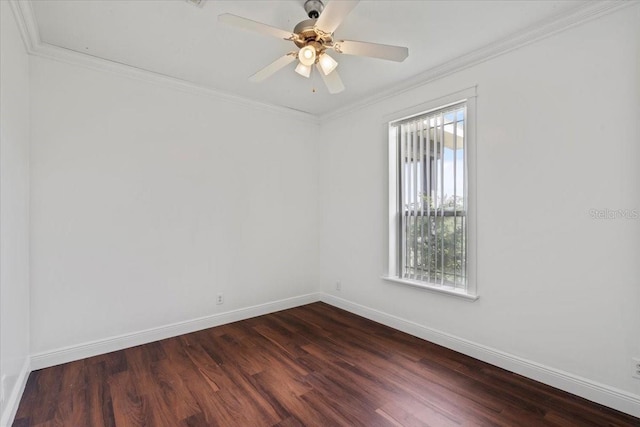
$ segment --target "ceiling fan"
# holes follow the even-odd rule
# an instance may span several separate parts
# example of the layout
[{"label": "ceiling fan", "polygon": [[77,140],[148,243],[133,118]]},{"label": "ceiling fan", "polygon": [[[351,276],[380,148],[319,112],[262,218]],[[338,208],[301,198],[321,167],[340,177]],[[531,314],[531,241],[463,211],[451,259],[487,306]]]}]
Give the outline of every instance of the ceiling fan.
[{"label": "ceiling fan", "polygon": [[300,75],[309,78],[314,64],[317,69],[330,93],[334,94],[344,91],[344,86],[341,79],[336,70],[339,63],[326,52],[333,49],[336,53],[371,57],[400,62],[408,57],[408,48],[403,47],[356,41],[334,39],[334,32],[354,7],[358,4],[359,0],[334,0],[329,2],[326,8],[321,0],[307,0],[304,5],[305,10],[310,18],[302,21],[296,25],[292,32],[284,30],[259,22],[231,14],[222,14],[217,17],[219,21],[242,29],[256,32],[265,35],[292,41],[299,49],[286,54],[253,75],[248,79],[253,82],[261,82],[297,59],[298,63],[295,70]]}]

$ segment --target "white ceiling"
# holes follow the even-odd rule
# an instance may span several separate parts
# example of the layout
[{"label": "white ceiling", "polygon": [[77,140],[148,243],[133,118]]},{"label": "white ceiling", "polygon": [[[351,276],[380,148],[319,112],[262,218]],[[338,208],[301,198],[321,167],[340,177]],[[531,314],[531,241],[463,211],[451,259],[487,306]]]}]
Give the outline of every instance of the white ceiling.
[{"label": "white ceiling", "polygon": [[334,33],[339,38],[405,46],[409,47],[409,58],[400,64],[376,59],[334,54],[346,91],[336,95],[329,95],[316,71],[309,80],[297,75],[292,64],[262,83],[249,83],[248,77],[280,56],[295,49],[294,43],[240,30],[217,22],[217,15],[224,13],[232,13],[291,31],[298,22],[306,18],[302,0],[276,1],[230,1],[208,0],[201,9],[183,0],[103,0],[41,0],[32,2],[41,42],[180,79],[205,87],[266,103],[320,115],[376,94],[447,62],[584,6],[587,1],[402,1],[362,0]]}]

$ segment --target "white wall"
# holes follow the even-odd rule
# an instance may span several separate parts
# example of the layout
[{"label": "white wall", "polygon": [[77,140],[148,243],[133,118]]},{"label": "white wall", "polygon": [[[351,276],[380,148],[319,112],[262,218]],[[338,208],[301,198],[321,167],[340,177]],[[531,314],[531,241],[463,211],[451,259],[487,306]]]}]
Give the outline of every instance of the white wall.
[{"label": "white wall", "polygon": [[[324,291],[348,300],[467,340],[638,395],[640,391],[640,381],[631,377],[631,358],[640,356],[640,238],[640,219],[592,220],[589,209],[640,209],[638,162],[640,158],[640,89],[639,84],[640,6],[634,6],[582,25],[465,70],[322,123],[321,185],[320,282]],[[387,260],[387,146],[384,116],[475,85],[478,89],[477,108],[478,288],[480,299],[474,303],[383,281]],[[342,280],[342,292],[335,291],[335,280]]]},{"label": "white wall", "polygon": [[0,415],[4,416],[9,397],[19,385],[17,379],[26,362],[29,352],[29,178],[29,67],[28,58],[10,6],[6,1],[0,1],[0,376],[6,376],[5,389],[5,399],[0,406]]},{"label": "white wall", "polygon": [[[640,220],[592,220],[589,208],[640,209],[639,178],[639,6],[635,6],[324,123],[320,129],[322,139],[301,137],[319,130],[316,125],[278,114],[38,57],[31,58],[31,355],[261,303],[314,292],[321,287],[325,292],[474,342],[639,395],[640,382],[630,377],[630,357],[640,355],[640,268],[638,264]],[[478,84],[478,301],[473,303],[382,281],[387,257],[386,134],[382,117]],[[14,27],[5,25],[6,1],[3,5],[2,37],[2,202],[5,196],[5,171],[12,171],[16,201],[26,196],[27,100],[23,73],[27,62]],[[28,325],[27,286],[6,287],[20,294],[5,311],[5,272],[2,268],[2,367],[5,363],[5,316],[23,317],[7,334],[16,340],[28,337]],[[5,123],[15,124],[22,160],[5,168]],[[224,291],[225,305],[215,306],[215,295]],[[27,220],[27,206],[12,218]],[[17,348],[23,360],[28,345],[24,341]],[[342,292],[333,291],[335,280],[342,280]],[[23,269],[16,283],[27,283]],[[8,101],[20,108],[4,111]],[[24,255],[16,266],[27,266]],[[12,81],[5,94],[5,79]]]},{"label": "white wall", "polygon": [[[304,135],[317,135],[318,125],[291,117],[107,73],[35,57],[31,63],[32,154],[32,354],[36,354],[222,312],[317,291],[318,234],[318,200],[317,143]],[[215,305],[217,293],[225,293],[224,305]]]}]

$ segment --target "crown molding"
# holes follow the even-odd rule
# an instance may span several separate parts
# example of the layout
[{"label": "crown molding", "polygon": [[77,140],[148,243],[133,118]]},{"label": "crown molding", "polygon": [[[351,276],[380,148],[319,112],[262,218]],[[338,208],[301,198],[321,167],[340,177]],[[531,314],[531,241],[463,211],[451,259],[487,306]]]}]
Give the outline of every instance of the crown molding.
[{"label": "crown molding", "polygon": [[34,53],[36,46],[41,45],[39,32],[32,6],[31,1],[8,0],[12,10],[26,50],[30,54]]},{"label": "crown molding", "polygon": [[640,0],[599,0],[589,2],[570,10],[563,14],[539,22],[526,28],[476,50],[460,56],[440,65],[420,73],[399,84],[390,86],[371,96],[319,116],[322,123],[417,88],[426,84],[507,53],[584,23],[626,7],[640,4]]},{"label": "crown molding", "polygon": [[96,70],[108,72],[151,83],[193,94],[209,96],[222,101],[266,112],[289,116],[295,119],[320,125],[319,117],[309,113],[253,100],[193,83],[188,81],[151,71],[108,60],[46,43],[40,43],[32,55],[80,66]]},{"label": "crown molding", "polygon": [[9,0],[11,5],[22,36],[25,48],[30,55],[36,56],[100,71],[104,71],[155,84],[193,94],[209,96],[223,101],[266,112],[289,116],[293,118],[318,125],[320,121],[318,116],[302,111],[253,100],[170,76],[83,53],[46,43],[41,40],[31,0]]},{"label": "crown molding", "polygon": [[390,86],[373,95],[343,106],[328,113],[318,115],[254,100],[163,74],[52,45],[41,40],[32,6],[32,0],[9,0],[11,5],[27,51],[29,54],[101,71],[105,71],[195,94],[207,95],[224,101],[268,112],[282,114],[314,124],[319,124],[411,90],[454,73],[476,65],[501,55],[623,8],[640,4],[640,0],[600,0],[588,2],[564,13],[540,22],[483,47],[420,73],[399,84]]}]

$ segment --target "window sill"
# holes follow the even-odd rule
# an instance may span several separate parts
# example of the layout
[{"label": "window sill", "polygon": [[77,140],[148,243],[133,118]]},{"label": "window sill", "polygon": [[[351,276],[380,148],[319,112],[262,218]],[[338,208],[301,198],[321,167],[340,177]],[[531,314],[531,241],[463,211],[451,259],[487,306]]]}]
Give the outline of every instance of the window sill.
[{"label": "window sill", "polygon": [[470,294],[460,290],[455,290],[448,288],[441,287],[428,284],[428,283],[406,279],[402,279],[397,277],[386,276],[382,276],[382,279],[389,282],[397,283],[414,287],[420,288],[425,290],[443,294],[460,298],[470,301],[476,301],[480,296]]}]

